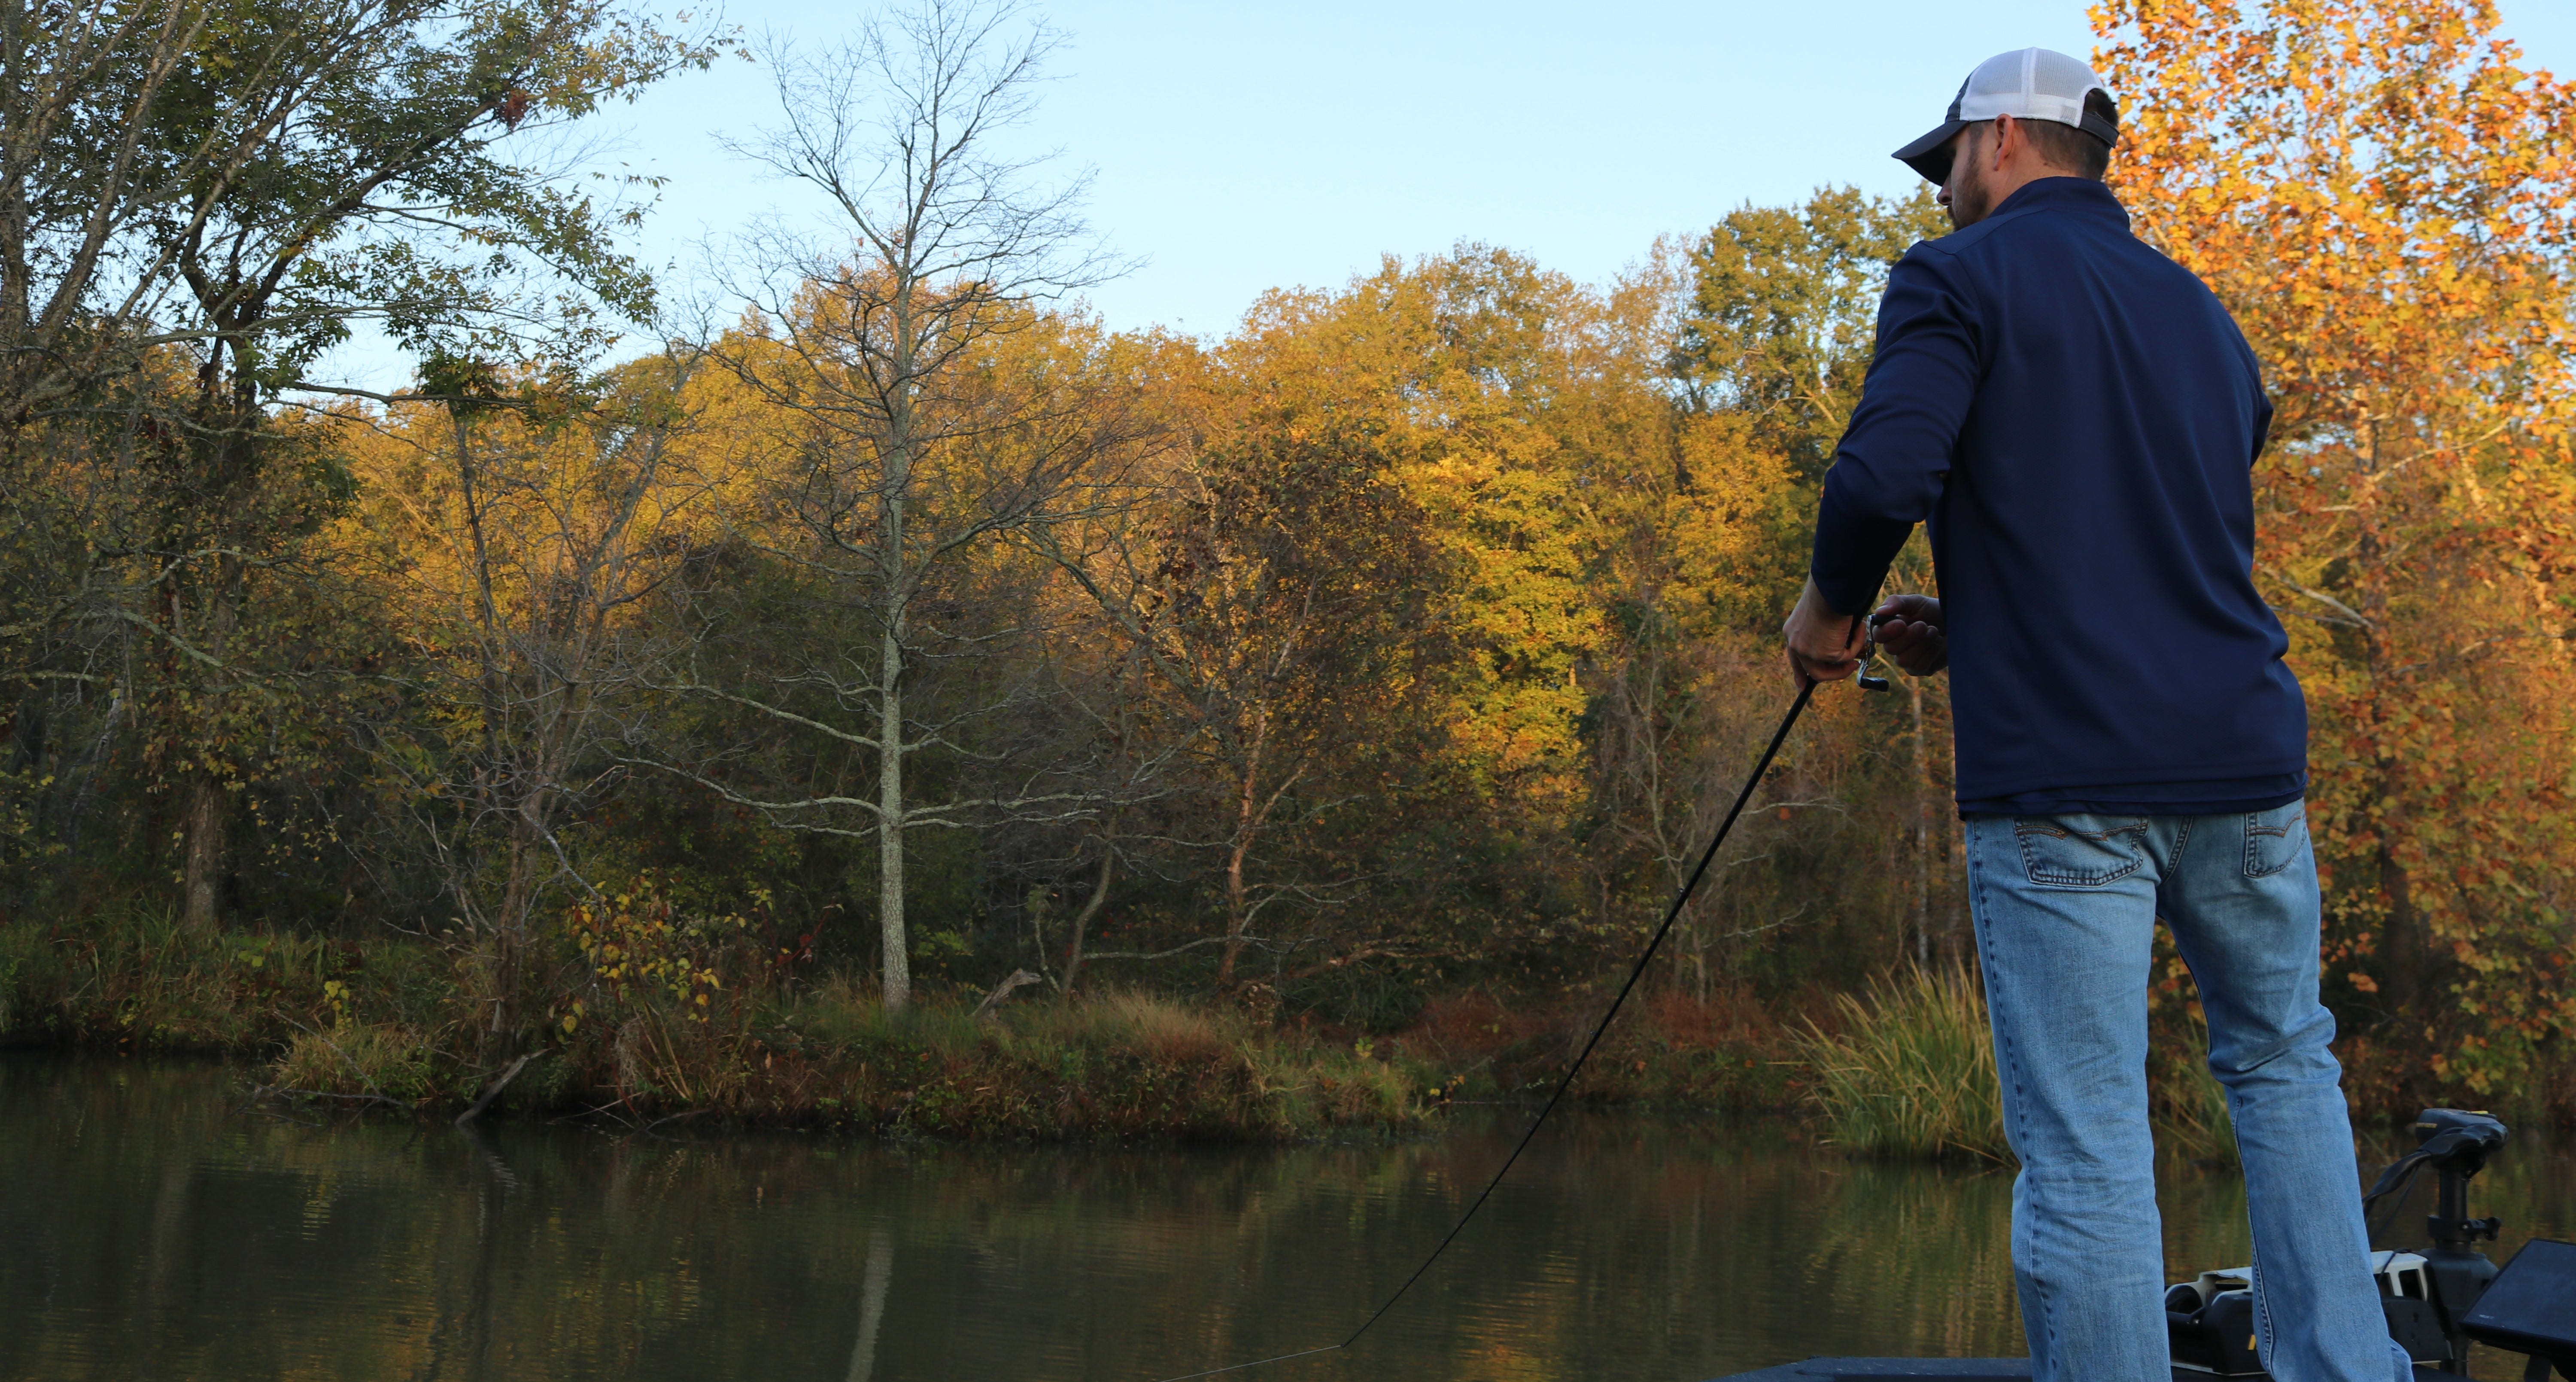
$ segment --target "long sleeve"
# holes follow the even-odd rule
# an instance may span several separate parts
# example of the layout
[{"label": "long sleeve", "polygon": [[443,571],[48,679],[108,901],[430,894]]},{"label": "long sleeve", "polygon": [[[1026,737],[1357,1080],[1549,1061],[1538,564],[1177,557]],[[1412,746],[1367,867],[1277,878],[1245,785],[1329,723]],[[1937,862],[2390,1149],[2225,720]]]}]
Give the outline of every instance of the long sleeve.
[{"label": "long sleeve", "polygon": [[1911,251],[1892,270],[1880,307],[1875,354],[1856,409],[1824,482],[1810,571],[1829,608],[1853,615],[1865,611],[1915,524],[1931,516],[1949,471],[1957,439],[1981,377],[1979,329],[1970,303],[1946,278],[1960,270],[1943,252],[1926,244]]}]

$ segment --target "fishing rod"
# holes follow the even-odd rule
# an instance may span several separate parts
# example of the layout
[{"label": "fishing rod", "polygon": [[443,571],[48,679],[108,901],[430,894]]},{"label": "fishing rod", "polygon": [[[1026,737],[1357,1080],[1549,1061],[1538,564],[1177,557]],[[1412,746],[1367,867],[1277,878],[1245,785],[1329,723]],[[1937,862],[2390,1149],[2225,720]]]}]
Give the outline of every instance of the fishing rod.
[{"label": "fishing rod", "polygon": [[[1451,1230],[1403,1283],[1350,1335],[1338,1342],[1158,1380],[1162,1382],[1185,1382],[1350,1348],[1391,1310],[1440,1258],[1476,1216],[1562,1100],[1653,960],[1821,683],[1800,672],[1801,687],[1720,824],[1614,998],[1540,1110],[1510,1152]],[[1863,620],[1864,639],[1859,654],[1859,686],[1866,691],[1887,691],[1890,684],[1886,678],[1867,674],[1876,651],[1875,632],[1879,619]]]}]

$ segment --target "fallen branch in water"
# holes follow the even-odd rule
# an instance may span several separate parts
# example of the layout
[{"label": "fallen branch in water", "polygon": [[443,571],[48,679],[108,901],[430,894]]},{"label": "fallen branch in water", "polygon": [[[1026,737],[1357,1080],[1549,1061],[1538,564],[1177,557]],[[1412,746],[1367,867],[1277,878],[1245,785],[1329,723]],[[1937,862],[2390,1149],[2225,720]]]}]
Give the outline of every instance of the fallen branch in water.
[{"label": "fallen branch in water", "polygon": [[667,1123],[685,1120],[706,1115],[718,1111],[713,1109],[700,1108],[683,1111],[652,1120],[637,1130],[639,1134],[651,1134],[653,1130]]},{"label": "fallen branch in water", "polygon": [[500,1076],[486,1087],[472,1104],[454,1120],[454,1126],[463,1128],[484,1112],[531,1061],[548,1052],[542,1049],[538,1051],[523,1054],[513,1060]]}]

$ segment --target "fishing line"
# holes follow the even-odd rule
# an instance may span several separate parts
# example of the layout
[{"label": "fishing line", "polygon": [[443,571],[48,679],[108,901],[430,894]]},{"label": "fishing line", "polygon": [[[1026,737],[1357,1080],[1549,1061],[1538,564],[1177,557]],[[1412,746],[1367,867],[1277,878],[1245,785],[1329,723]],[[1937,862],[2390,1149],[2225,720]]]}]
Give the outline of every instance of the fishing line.
[{"label": "fishing line", "polygon": [[[1676,893],[1670,908],[1592,1032],[1554,1087],[1548,1099],[1504,1161],[1450,1231],[1395,1292],[1353,1332],[1342,1341],[1257,1360],[1161,1379],[1157,1382],[1184,1382],[1351,1347],[1388,1313],[1434,1265],[1486,1203],[1565,1095],[1649,966],[1752,797],[1820,683],[1802,676],[1801,688],[1686,881]],[[1862,685],[1881,690],[1886,683],[1864,675]],[[1874,646],[1865,645],[1861,663],[1864,671]]]}]

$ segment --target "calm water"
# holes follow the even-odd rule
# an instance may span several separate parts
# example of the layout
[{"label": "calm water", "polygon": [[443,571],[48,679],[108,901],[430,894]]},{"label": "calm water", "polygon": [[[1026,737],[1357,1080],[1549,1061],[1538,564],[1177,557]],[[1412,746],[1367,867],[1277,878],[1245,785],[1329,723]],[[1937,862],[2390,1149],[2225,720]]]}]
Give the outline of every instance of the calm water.
[{"label": "calm water", "polygon": [[[826,1136],[621,1137],[576,1128],[500,1127],[483,1137],[405,1122],[295,1122],[244,1105],[238,1074],[219,1067],[0,1055],[0,1379],[679,1379],[1138,1382],[1337,1339],[1408,1272],[1503,1153],[1499,1123],[1405,1145],[1242,1151],[898,1146]],[[1815,1353],[2019,1353],[2004,1250],[2009,1178],[1954,1169],[1856,1162],[1821,1153],[1780,1123],[1700,1127],[1596,1115],[1546,1135],[1467,1238],[1361,1349],[1254,1373],[1269,1379],[1701,1379]],[[2525,1139],[2484,1179],[2480,1210],[2507,1217],[2506,1242],[2576,1233],[2576,1173],[2563,1152]],[[2245,1261],[2241,1193],[2229,1177],[2183,1173],[2167,1187],[2167,1250],[2178,1272]]]}]

